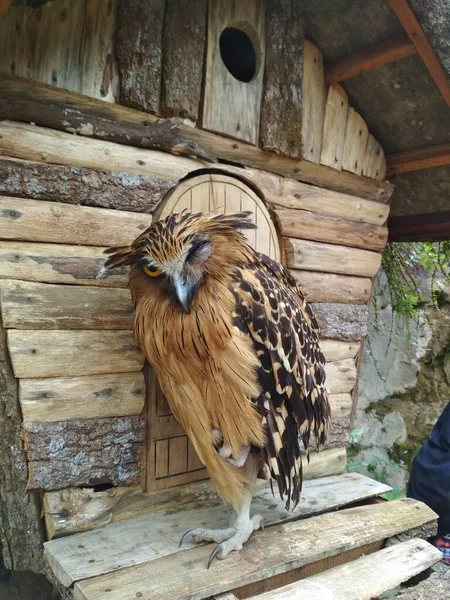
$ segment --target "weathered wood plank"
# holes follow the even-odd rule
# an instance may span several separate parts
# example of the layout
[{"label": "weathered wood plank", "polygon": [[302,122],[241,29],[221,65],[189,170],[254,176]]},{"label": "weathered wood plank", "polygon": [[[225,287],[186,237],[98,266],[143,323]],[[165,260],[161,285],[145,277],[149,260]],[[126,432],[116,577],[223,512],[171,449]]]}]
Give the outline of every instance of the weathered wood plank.
[{"label": "weathered wood plank", "polygon": [[354,358],[358,351],[360,344],[359,342],[348,341],[347,342],[329,339],[320,339],[320,345],[321,349],[327,361],[331,362],[348,358]]},{"label": "weathered wood plank", "polygon": [[437,563],[442,557],[439,550],[424,540],[416,538],[389,548],[383,549],[368,556],[365,556],[317,575],[266,593],[251,596],[248,600],[292,600],[304,597],[328,597],[334,600],[372,600],[387,591],[391,590]]},{"label": "weathered wood plank", "polygon": [[[375,505],[347,509],[334,513],[328,513],[292,523],[278,525],[275,537],[270,527],[263,532],[255,532],[241,553],[232,553],[226,561],[220,562],[207,572],[205,564],[211,547],[199,547],[189,550],[189,555],[178,553],[128,569],[122,569],[113,573],[85,580],[75,585],[75,600],[132,599],[138,592],[143,600],[159,600],[171,598],[200,599],[284,572],[293,570],[319,560],[387,537],[401,531],[435,519],[435,514],[423,504],[409,498]],[[47,550],[49,545],[59,543],[55,541],[46,544]],[[106,527],[118,527],[118,523]],[[242,560],[246,556],[252,560]]]},{"label": "weathered wood plank", "polygon": [[19,397],[24,421],[53,422],[72,420],[139,415],[144,405],[145,397],[145,386],[142,372],[105,375],[27,379],[20,379],[19,386]]},{"label": "weathered wood plank", "polygon": [[341,171],[347,121],[348,109],[348,96],[340,85],[336,84],[328,87],[327,101],[325,111],[321,157],[320,162],[325,165]]},{"label": "weathered wood plank", "polygon": [[388,229],[384,227],[362,223],[357,223],[339,218],[303,210],[281,208],[277,207],[274,212],[282,235],[289,237],[325,242],[346,246],[362,248],[381,252],[387,243]]},{"label": "weathered wood plank", "polygon": [[319,303],[314,305],[314,313],[319,324],[319,330],[325,332],[324,337],[341,340],[360,340],[367,335],[368,315],[368,307],[365,305]]},{"label": "weathered wood plank", "polygon": [[112,172],[108,171],[33,162],[0,157],[0,193],[5,195],[82,205],[96,206],[111,209],[150,213],[156,208],[164,195],[177,183],[175,179],[156,178],[149,175],[134,175],[121,171]]},{"label": "weathered wood plank", "polygon": [[118,8],[115,53],[117,58],[120,82],[120,102],[125,105],[152,113],[158,113],[160,95],[162,60],[162,35],[164,15],[165,0],[120,0]]},{"label": "weathered wood plank", "polygon": [[383,180],[386,174],[386,160],[382,148],[372,135],[369,135],[363,161],[363,166],[362,173],[364,176],[373,178],[377,180]]},{"label": "weathered wood plank", "polygon": [[[189,150],[196,155],[201,156],[200,146],[204,156],[210,159],[214,156],[239,164],[272,172],[296,180],[305,181],[314,185],[363,198],[387,203],[393,191],[393,185],[388,182],[381,183],[346,172],[338,172],[334,169],[303,160],[267,152],[260,148],[196,128],[180,125],[179,130],[181,138],[177,151]],[[13,76],[2,76],[0,83],[0,97],[19,99],[38,102],[33,122],[57,129],[66,130],[64,110],[70,108],[71,114],[78,115],[81,123],[91,122],[93,115],[111,122],[111,131],[116,137],[118,133],[117,122],[129,125],[139,126],[131,138],[129,133],[120,137],[122,143],[141,146],[150,135],[146,123],[162,123],[160,118],[118,105],[104,102]],[[42,118],[41,104],[46,106],[48,116],[49,106],[56,106],[51,124]],[[138,165],[142,167],[138,174],[148,175],[151,171],[144,165]],[[107,171],[112,168],[106,159],[102,168]],[[271,176],[274,180],[280,181],[278,177]],[[98,135],[104,130],[99,128]],[[55,157],[54,162],[61,164]],[[87,133],[84,126],[83,133]],[[171,178],[176,178],[174,173]]]},{"label": "weathered wood plank", "polygon": [[24,242],[16,242],[2,241],[0,245],[0,279],[19,279],[27,281],[97,286],[113,288],[119,287],[123,288],[127,287],[128,278],[126,269],[117,269],[105,272],[104,267],[105,258],[104,248],[98,247],[77,246]]},{"label": "weathered wood plank", "polygon": [[[208,481],[178,488],[173,488],[158,492],[144,493],[139,486],[118,487],[105,491],[97,491],[87,488],[70,488],[49,492],[44,495],[44,510],[48,536],[52,538],[88,530],[113,522],[153,513],[186,510],[186,505],[198,503],[198,498],[206,494],[211,495],[211,485]],[[304,475],[305,481],[342,474],[345,468],[346,460],[346,448],[330,448],[317,453],[311,453],[310,462],[304,461]],[[308,501],[309,489],[314,488],[313,484],[305,483],[302,502],[306,500],[306,504],[312,508],[312,503]],[[266,495],[267,490],[257,493]]]},{"label": "weathered wood plank", "polygon": [[[195,523],[213,523],[216,528],[228,523],[229,513],[207,482],[185,487],[188,501],[184,503],[182,494],[176,511],[171,510],[175,502],[170,499],[166,510],[162,499],[167,492],[159,493],[160,506],[152,513],[131,520],[107,524],[103,531],[100,540],[96,531],[83,533],[74,537],[65,537],[45,544],[45,554],[58,577],[62,576],[63,584],[69,586],[75,581],[110,571],[116,568],[129,566],[131,561],[143,563],[175,553],[179,554],[178,541],[181,534]],[[389,488],[384,485],[357,474],[346,474],[305,482],[302,499],[294,512],[286,512],[284,503],[274,498],[267,483],[257,491],[252,510],[261,514],[268,526],[302,518],[352,502],[357,498],[373,497]],[[104,552],[98,553],[98,543],[104,544]],[[203,564],[202,569],[205,577],[207,566]],[[208,552],[209,548],[203,548],[203,555]],[[121,536],[123,543],[116,542]],[[434,515],[429,509],[427,515]]]},{"label": "weathered wood plank", "polygon": [[58,285],[12,280],[0,280],[0,302],[4,326],[9,329],[83,329],[106,330],[110,329],[129,330],[133,329],[133,307],[129,290],[84,286]]},{"label": "weathered wood plank", "polygon": [[199,108],[202,90],[202,80],[206,39],[207,11],[207,0],[166,0],[163,39],[162,80],[161,95],[161,114],[166,117],[175,117],[187,118],[196,122],[199,115]]},{"label": "weathered wood plank", "polygon": [[351,391],[355,385],[356,381],[356,368],[354,360],[349,358],[338,361],[327,363],[326,368],[326,388],[330,394],[336,394],[347,393]]},{"label": "weathered wood plank", "polygon": [[354,275],[364,277],[373,277],[377,272],[381,264],[381,255],[372,251],[314,242],[290,238],[284,238],[288,267],[312,271],[320,271],[348,275]]},{"label": "weathered wood plank", "polygon": [[360,175],[362,174],[364,158],[369,133],[367,125],[361,116],[353,108],[349,107],[346,128],[346,133],[343,154],[342,165],[342,169]]},{"label": "weathered wood plank", "polygon": [[306,298],[310,302],[333,302],[342,303],[367,304],[371,294],[371,279],[367,278],[349,276],[327,273],[321,273],[310,271],[303,271],[295,269],[290,269]]},{"label": "weathered wood plank", "polygon": [[306,160],[320,164],[321,155],[326,98],[322,52],[308,40],[304,40],[303,49],[303,71],[302,94],[303,102],[302,119],[303,155]]},{"label": "weathered wood plank", "polygon": [[137,416],[65,421],[54,423],[24,422],[22,432],[23,441],[28,458],[28,488],[50,490],[76,485],[93,485],[101,483],[111,483],[115,485],[125,485],[135,483],[139,478],[139,460],[146,429],[144,420]]},{"label": "weathered wood plank", "polygon": [[67,204],[9,197],[0,197],[0,239],[36,242],[46,242],[66,244],[76,244],[90,246],[108,246],[129,244],[151,224],[151,216],[122,211],[116,211],[90,207],[72,206]]},{"label": "weathered wood plank", "polygon": [[114,373],[133,373],[142,368],[144,359],[139,349],[136,345],[131,331],[40,331],[8,330],[8,345],[15,375],[19,378],[66,377]]},{"label": "weathered wood plank", "polygon": [[[249,142],[254,144],[258,144],[261,100],[264,72],[265,52],[265,5],[255,0],[247,0],[243,2],[235,0],[217,0],[209,5],[208,16],[208,30],[202,123],[203,128]],[[234,77],[225,65],[221,55],[220,40],[223,30],[232,24],[247,23],[251,40],[254,46],[256,57],[255,73],[249,80],[241,81]]]},{"label": "weathered wood plank", "polygon": [[304,20],[301,3],[294,0],[275,0],[266,4],[266,47],[265,68],[260,128],[260,144],[263,148],[302,159],[302,51],[304,35]]}]

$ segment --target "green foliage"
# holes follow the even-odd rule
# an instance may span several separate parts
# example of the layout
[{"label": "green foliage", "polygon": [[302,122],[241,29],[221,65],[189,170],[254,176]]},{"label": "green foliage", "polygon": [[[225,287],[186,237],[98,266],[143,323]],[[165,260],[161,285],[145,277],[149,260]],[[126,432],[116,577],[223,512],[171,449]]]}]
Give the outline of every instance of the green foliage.
[{"label": "green foliage", "polygon": [[428,291],[420,289],[418,276],[423,269],[430,277],[430,283],[429,296],[436,305],[437,297],[436,278],[441,276],[446,282],[450,282],[450,241],[434,243],[429,242],[401,243],[389,243],[384,250],[382,257],[382,266],[387,277],[393,310],[400,316],[407,318],[415,318],[417,314],[417,308],[427,301],[423,294]]}]

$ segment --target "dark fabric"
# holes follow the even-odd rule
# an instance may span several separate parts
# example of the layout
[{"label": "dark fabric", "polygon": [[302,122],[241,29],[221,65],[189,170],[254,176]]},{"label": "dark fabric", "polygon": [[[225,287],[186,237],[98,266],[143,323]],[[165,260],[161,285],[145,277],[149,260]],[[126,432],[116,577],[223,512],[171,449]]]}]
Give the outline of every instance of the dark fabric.
[{"label": "dark fabric", "polygon": [[425,503],[439,515],[438,528],[438,535],[442,536],[450,533],[450,402],[449,402],[435,425],[429,438],[425,441],[413,462],[407,495]]}]

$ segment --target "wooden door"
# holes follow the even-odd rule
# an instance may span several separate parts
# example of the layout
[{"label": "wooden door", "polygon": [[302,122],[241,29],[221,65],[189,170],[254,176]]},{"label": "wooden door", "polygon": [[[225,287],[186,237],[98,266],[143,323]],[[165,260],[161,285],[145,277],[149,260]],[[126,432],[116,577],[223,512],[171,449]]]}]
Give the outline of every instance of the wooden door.
[{"label": "wooden door", "polygon": [[[198,176],[185,180],[167,194],[156,214],[156,219],[163,219],[171,213],[187,209],[193,212],[233,212],[247,209],[252,212],[250,218],[257,224],[257,229],[244,232],[251,245],[256,249],[277,260],[280,260],[280,250],[276,231],[267,209],[262,201],[254,191],[239,180],[227,175],[216,174]],[[143,488],[149,490],[162,489],[207,478],[207,474],[183,430],[174,417],[160,389],[153,372],[149,369],[147,380],[147,404],[148,428],[146,454],[144,458],[143,479]]]}]

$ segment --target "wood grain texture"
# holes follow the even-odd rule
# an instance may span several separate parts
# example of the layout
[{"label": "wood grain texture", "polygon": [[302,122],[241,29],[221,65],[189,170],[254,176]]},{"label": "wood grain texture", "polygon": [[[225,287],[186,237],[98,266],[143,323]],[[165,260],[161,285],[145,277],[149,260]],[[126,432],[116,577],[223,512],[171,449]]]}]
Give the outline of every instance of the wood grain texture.
[{"label": "wood grain texture", "polygon": [[386,173],[386,160],[382,148],[372,135],[369,135],[363,161],[363,165],[362,174],[367,177],[370,177],[377,180],[384,180]]},{"label": "wood grain texture", "polygon": [[326,387],[330,395],[331,394],[336,394],[349,393],[354,388],[356,381],[356,368],[354,358],[348,358],[328,363],[327,363],[325,368],[326,374]]},{"label": "wood grain texture", "polygon": [[126,288],[128,279],[126,269],[118,269],[106,273],[103,268],[105,259],[104,248],[88,246],[79,246],[23,242],[0,241],[0,279],[19,279],[27,281],[97,286],[112,288],[117,287]]},{"label": "wood grain texture", "polygon": [[151,113],[158,113],[160,96],[162,61],[162,40],[165,0],[120,0],[118,5],[115,51],[117,58],[120,82],[120,103]]},{"label": "wood grain texture", "polygon": [[202,81],[204,58],[206,47],[207,0],[166,0],[164,23],[161,101],[161,114],[166,117],[175,117],[187,118],[196,122],[199,116],[199,108],[202,90]]},{"label": "wood grain texture", "polygon": [[85,419],[139,415],[143,409],[145,397],[145,389],[144,380],[141,372],[105,375],[28,379],[21,379],[19,383],[19,397],[24,421],[35,421],[43,423]]},{"label": "wood grain texture", "polygon": [[91,207],[73,206],[67,204],[9,197],[0,197],[0,239],[36,242],[45,242],[94,246],[127,245],[151,225],[151,216],[122,211],[115,211]]},{"label": "wood grain texture", "polygon": [[371,279],[367,278],[316,272],[291,269],[292,273],[299,285],[306,298],[310,302],[330,302],[360,304],[366,304],[370,298],[371,292]]},{"label": "wood grain texture", "polygon": [[364,305],[322,303],[318,303],[313,306],[314,313],[319,324],[319,328],[323,336],[328,338],[340,340],[360,340],[367,335],[368,315],[368,307]]},{"label": "wood grain texture", "polygon": [[277,0],[266,3],[266,46],[265,67],[260,126],[260,145],[265,149],[302,159],[302,60],[304,32],[304,20],[301,4],[295,0]]},{"label": "wood grain texture", "polygon": [[440,560],[439,550],[424,540],[416,538],[360,558],[320,574],[263,594],[253,596],[248,600],[293,600],[302,597],[328,597],[334,600],[371,600],[383,593],[393,589],[429,568]]},{"label": "wood grain texture", "polygon": [[306,160],[320,164],[322,145],[323,129],[326,99],[322,54],[319,49],[310,42],[305,39],[303,47],[303,71],[302,94],[303,101],[302,122],[303,155]]},{"label": "wood grain texture", "polygon": [[159,203],[164,194],[177,183],[174,179],[156,178],[149,175],[135,175],[120,171],[112,172],[108,171],[41,163],[0,157],[0,193],[9,196],[97,207],[135,212],[151,213]]},{"label": "wood grain texture", "polygon": [[360,175],[362,174],[364,158],[369,133],[367,125],[359,113],[356,112],[353,108],[349,107],[347,121],[342,163],[342,169]]},{"label": "wood grain texture", "polygon": [[134,342],[134,337],[132,331],[89,331],[85,330],[69,331],[40,331],[8,330],[8,345],[15,375],[19,378],[67,377],[102,374],[133,373],[142,368],[144,359],[139,349]]},{"label": "wood grain texture", "polygon": [[[216,0],[208,6],[208,30],[202,123],[204,129],[228,135],[254,144],[258,144],[261,101],[264,73],[265,51],[265,6],[256,0]],[[256,68],[254,76],[247,82],[239,81],[229,72],[222,59],[219,44],[221,32],[231,24],[239,24],[250,38],[256,55]]]},{"label": "wood grain texture", "polygon": [[[65,537],[45,544],[45,554],[53,568],[58,564],[58,577],[61,572],[65,585],[110,571],[118,566],[129,567],[133,548],[140,547],[140,554],[135,557],[140,563],[156,564],[165,556],[178,554],[182,558],[178,544],[179,534],[194,523],[214,523],[217,528],[228,522],[229,512],[207,483],[200,483],[185,489],[187,502],[181,501],[177,512],[169,510],[173,501],[168,502],[168,510],[164,511],[164,505],[157,507],[157,511],[133,520],[107,524],[102,533],[102,541],[98,537],[98,531],[87,532],[75,537]],[[302,500],[293,512],[286,512],[283,503],[273,498],[270,488],[266,483],[257,491],[253,509],[264,514],[265,521],[269,526],[284,523],[313,514],[352,502],[355,497],[373,497],[388,487],[357,474],[348,474],[305,482]],[[104,541],[106,553],[99,556],[97,543]],[[203,550],[202,555],[209,551],[209,546],[204,546],[193,551]],[[157,495],[161,498],[170,492],[166,491]],[[80,552],[79,544],[84,545],[84,552]],[[206,566],[202,564],[202,569],[205,577]],[[120,535],[124,543],[117,544]],[[295,525],[308,522],[297,520]],[[186,549],[181,549],[186,559]],[[272,532],[266,541],[274,537]],[[95,562],[88,562],[94,557]],[[141,545],[145,538],[147,543]],[[172,597],[169,592],[166,598]],[[288,527],[295,526],[292,522]]]},{"label": "wood grain texture", "polygon": [[450,164],[450,143],[443,143],[431,146],[389,155],[386,159],[388,175],[393,175],[398,173],[407,172],[429,168],[437,166]]},{"label": "wood grain texture", "polygon": [[23,439],[28,458],[28,488],[51,490],[76,485],[94,485],[102,483],[110,483],[116,485],[125,485],[136,483],[139,477],[139,459],[145,432],[145,422],[137,416],[76,420],[53,423],[24,422],[22,432]]},{"label": "wood grain texture", "polygon": [[320,339],[320,346],[328,363],[347,358],[354,358],[358,351],[360,344],[359,342],[351,341],[342,341],[330,339]]},{"label": "wood grain texture", "polygon": [[328,244],[290,238],[284,238],[288,267],[311,271],[320,271],[348,275],[354,275],[364,277],[373,277],[377,272],[381,263],[381,255],[371,251]]},{"label": "wood grain texture", "polygon": [[329,86],[328,91],[324,119],[322,147],[320,162],[325,165],[341,171],[344,146],[348,112],[348,96],[340,85],[336,84]]},{"label": "wood grain texture", "polygon": [[273,211],[282,236],[332,243],[339,245],[362,248],[381,252],[387,243],[388,231],[387,227],[359,223],[308,211],[278,208]]},{"label": "wood grain texture", "polygon": [[[205,576],[205,562],[211,548],[199,547],[189,550],[189,561],[186,554],[175,554],[128,569],[85,580],[75,585],[75,600],[131,599],[139,592],[142,599],[162,600],[183,595],[185,599],[203,598],[269,577],[274,574],[289,571],[319,560],[377,540],[384,539],[401,531],[435,519],[435,515],[427,506],[410,499],[405,499],[381,504],[347,509],[285,524],[279,525],[275,537],[270,527],[263,532],[256,532],[240,555],[236,553],[230,555],[227,561],[220,562]],[[252,560],[242,560],[247,554]],[[362,529],[361,521],[366,525]],[[111,589],[113,593],[104,591]]]}]

